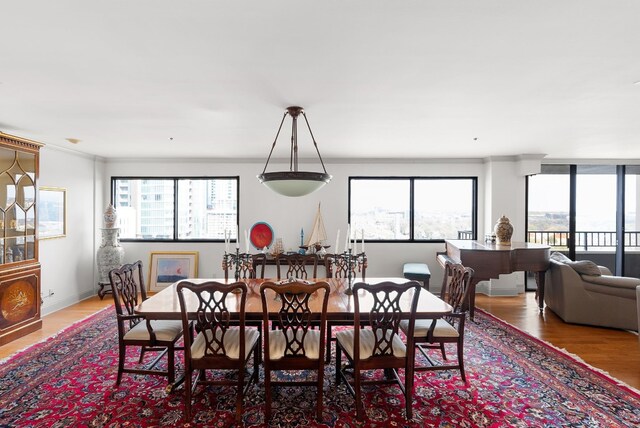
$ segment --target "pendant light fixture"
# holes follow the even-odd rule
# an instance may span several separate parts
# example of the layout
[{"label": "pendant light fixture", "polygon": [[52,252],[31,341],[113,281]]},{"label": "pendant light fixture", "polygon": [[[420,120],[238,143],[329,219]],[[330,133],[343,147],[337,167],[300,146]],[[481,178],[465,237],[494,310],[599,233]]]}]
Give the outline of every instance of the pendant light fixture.
[{"label": "pendant light fixture", "polygon": [[[297,197],[309,194],[319,189],[331,180],[332,176],[327,173],[316,142],[310,127],[305,113],[302,107],[292,106],[287,108],[284,114],[268,157],[262,174],[257,176],[261,183],[273,191],[284,196]],[[298,164],[297,121],[300,114],[303,116],[324,172],[299,171]],[[270,160],[283,124],[288,114],[292,119],[291,149],[290,147],[290,166],[289,171],[266,172]]]}]

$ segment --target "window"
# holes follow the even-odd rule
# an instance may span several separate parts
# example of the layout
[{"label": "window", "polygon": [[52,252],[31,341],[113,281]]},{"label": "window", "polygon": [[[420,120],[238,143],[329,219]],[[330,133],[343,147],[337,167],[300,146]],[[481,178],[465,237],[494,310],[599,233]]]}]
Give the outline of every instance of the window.
[{"label": "window", "polygon": [[209,241],[224,240],[226,230],[235,232],[238,221],[238,199],[239,177],[229,177],[163,178],[113,177],[111,198],[118,213],[118,224],[121,240],[164,241]]},{"label": "window", "polygon": [[477,177],[351,177],[349,181],[349,221],[354,231],[364,230],[365,239],[376,241],[429,241],[440,242],[446,239],[472,239],[476,238],[477,218]]},{"label": "window", "polygon": [[527,241],[552,246],[552,250],[565,252],[574,260],[589,260],[607,267],[616,274],[636,277],[640,276],[640,264],[638,260],[638,242],[640,238],[638,207],[638,177],[640,173],[640,165],[557,165],[542,165],[541,173],[527,178]]}]

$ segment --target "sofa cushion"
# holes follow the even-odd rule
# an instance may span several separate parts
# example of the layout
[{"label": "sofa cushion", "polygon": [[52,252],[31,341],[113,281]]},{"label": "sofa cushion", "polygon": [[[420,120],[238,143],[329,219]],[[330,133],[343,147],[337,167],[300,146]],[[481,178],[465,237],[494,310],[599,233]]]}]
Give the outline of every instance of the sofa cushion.
[{"label": "sofa cushion", "polygon": [[592,261],[588,260],[581,260],[577,261],[571,261],[564,263],[571,267],[580,274],[595,276],[601,276],[601,271],[597,264]]},{"label": "sofa cushion", "polygon": [[620,288],[630,290],[634,290],[640,283],[640,279],[631,277],[624,277],[603,275],[598,277],[587,275],[582,276],[583,281],[595,284],[600,285],[611,287]]}]

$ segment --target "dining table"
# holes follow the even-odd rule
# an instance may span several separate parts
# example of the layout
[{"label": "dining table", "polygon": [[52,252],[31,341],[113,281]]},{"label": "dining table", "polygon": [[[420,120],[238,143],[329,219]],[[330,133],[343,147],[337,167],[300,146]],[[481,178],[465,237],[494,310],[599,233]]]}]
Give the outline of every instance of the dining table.
[{"label": "dining table", "polygon": [[[137,314],[144,315],[147,319],[158,320],[174,320],[181,319],[181,312],[179,300],[176,288],[179,283],[185,281],[197,284],[213,281],[224,283],[234,283],[235,279],[213,278],[193,278],[175,282],[142,302],[134,309]],[[303,281],[311,282],[328,282],[330,289],[327,310],[327,321],[346,321],[353,320],[355,310],[353,288],[355,281],[350,281],[346,278],[316,278]],[[422,287],[420,292],[416,315],[417,319],[428,319],[439,318],[452,312],[453,308],[437,296]],[[266,281],[275,282],[283,282],[273,279],[241,279],[248,287],[245,308],[245,315],[247,320],[262,320],[263,316],[262,300],[260,294],[260,285]],[[374,302],[373,296],[363,290],[359,290],[358,294],[361,316],[367,316]],[[231,312],[231,317],[238,316],[241,301],[240,294],[229,293],[226,298],[227,309]],[[197,297],[192,293],[185,293],[185,301],[190,318],[194,318],[198,304]],[[400,306],[405,316],[409,316],[411,300],[413,296],[413,290],[403,294],[400,300]],[[367,279],[366,283],[373,284],[385,281],[400,283],[406,283],[408,279],[399,277],[372,277]],[[280,303],[276,298],[274,293],[272,298],[267,294],[267,302],[269,313],[276,313],[280,308]],[[311,310],[319,315],[321,311],[322,298],[312,299],[309,305]]]}]

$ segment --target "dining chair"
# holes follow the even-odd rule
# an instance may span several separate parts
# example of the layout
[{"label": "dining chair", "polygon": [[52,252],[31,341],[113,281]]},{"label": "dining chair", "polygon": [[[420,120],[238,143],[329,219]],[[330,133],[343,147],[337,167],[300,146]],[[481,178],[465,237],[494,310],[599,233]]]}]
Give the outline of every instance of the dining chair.
[{"label": "dining chair", "polygon": [[[322,416],[324,368],[324,338],[326,322],[327,307],[330,291],[329,285],[325,282],[309,283],[295,280],[287,283],[264,282],[260,288],[263,311],[264,347],[265,412],[267,421],[271,419],[272,387],[281,386],[317,386],[316,419],[321,420]],[[271,380],[272,371],[313,370],[317,372],[316,381],[311,381],[306,378],[302,380]],[[275,325],[275,329],[268,329],[270,318]],[[314,330],[313,325],[317,325],[319,320],[319,327]]]},{"label": "dining chair", "polygon": [[[139,260],[134,263],[124,265],[109,272],[109,278],[117,317],[119,354],[118,369],[116,387],[120,384],[123,373],[133,373],[166,376],[170,385],[175,381],[175,350],[183,349],[175,344],[182,335],[183,330],[181,321],[167,320],[148,320],[144,316],[136,314],[134,310],[139,303],[147,299],[146,289],[144,283],[142,262]],[[126,355],[128,347],[136,347],[140,349],[138,364],[143,364],[145,352],[160,352],[152,362],[142,367],[126,367]],[[154,369],[166,353],[167,357],[167,370]]]},{"label": "dining chair", "polygon": [[[242,258],[238,261],[233,253],[223,257],[222,266],[225,280],[228,280],[230,275],[233,279],[237,270],[239,275],[238,280],[245,279],[264,278],[266,262],[266,254],[256,254],[252,255],[246,254],[241,254]],[[258,276],[258,268],[260,268],[260,273]]]},{"label": "dining chair", "polygon": [[[325,269],[327,274],[327,278],[349,278],[349,273],[348,265],[351,264],[351,278],[355,280],[358,276],[357,273],[361,273],[361,281],[365,282],[367,263],[367,258],[365,252],[352,257],[351,263],[348,262],[348,258],[343,254],[327,254],[325,257]],[[325,355],[326,363],[329,364],[331,360],[331,345],[335,338],[332,333],[334,326],[352,325],[351,321],[343,321],[331,320],[327,322],[326,350]]]},{"label": "dining chair", "polygon": [[261,253],[252,255],[252,261],[254,274],[254,278],[265,279],[265,272],[267,257],[267,255]]},{"label": "dining chair", "polygon": [[277,277],[278,279],[287,278],[303,279],[312,278],[316,278],[317,274],[318,258],[316,254],[305,255],[295,253],[297,254],[280,254],[276,257]]},{"label": "dining chair", "polygon": [[[348,278],[348,264],[347,257],[343,254],[327,254],[324,259],[325,263],[326,275],[327,278]],[[352,257],[351,268],[351,277],[355,279],[359,273],[363,282],[366,278],[366,270],[368,262],[366,254],[362,253]]]},{"label": "dining chair", "polygon": [[[415,315],[421,286],[417,281],[411,281],[401,284],[385,281],[376,284],[356,283],[353,288],[354,312],[354,328],[336,332],[336,384],[339,385],[344,381],[348,390],[355,397],[356,411],[356,418],[362,420],[364,415],[362,393],[362,384],[398,384],[405,398],[406,419],[412,419],[413,361],[413,345],[410,338],[406,346],[399,334],[399,326],[401,319],[408,318],[408,328],[411,334],[415,323]],[[363,379],[361,371],[384,370],[384,377],[372,377],[367,380]],[[410,313],[404,313],[400,305],[401,299],[411,299]],[[404,369],[404,382],[399,378],[398,369]],[[349,363],[342,366],[342,352]],[[361,311],[369,312],[364,320],[361,319]]]},{"label": "dining chair", "polygon": [[[185,331],[190,329],[191,317],[194,317],[194,328],[197,334],[192,340],[191,335],[184,335],[185,349],[185,414],[187,421],[191,420],[191,407],[192,395],[198,385],[211,385],[236,386],[235,420],[240,424],[242,416],[243,400],[252,383],[257,383],[258,379],[261,344],[259,330],[245,326],[245,308],[248,286],[242,282],[227,284],[212,281],[196,284],[183,280],[176,286],[181,311],[182,327]],[[237,377],[213,376],[207,378],[206,370],[232,370],[237,372]],[[239,308],[239,318],[236,323],[230,317],[230,312],[234,312]],[[253,370],[249,372],[246,367],[253,354]],[[192,381],[192,374],[197,371],[195,381]],[[248,373],[249,378],[245,386],[245,377]],[[232,301],[233,308],[226,306]]]},{"label": "dining chair", "polygon": [[[428,365],[420,366],[414,366],[414,371],[443,370],[456,369],[460,370],[462,380],[466,383],[466,378],[464,368],[464,328],[468,307],[464,304],[468,301],[470,289],[469,285],[474,273],[473,269],[456,263],[446,262],[441,294],[441,298],[453,308],[453,312],[441,318],[431,320],[427,319],[416,320],[413,332],[415,346],[425,358]],[[445,347],[445,343],[455,343],[457,348],[457,362],[448,362]],[[443,363],[439,363],[429,356],[427,349],[439,349],[442,355]],[[409,324],[403,320],[400,324],[400,328],[405,334],[410,335]]]}]

